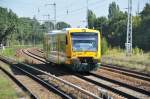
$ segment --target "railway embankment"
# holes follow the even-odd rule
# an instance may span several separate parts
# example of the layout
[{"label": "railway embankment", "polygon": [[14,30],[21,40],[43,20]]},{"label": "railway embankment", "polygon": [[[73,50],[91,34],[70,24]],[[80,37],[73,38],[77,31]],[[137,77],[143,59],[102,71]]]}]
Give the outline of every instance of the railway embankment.
[{"label": "railway embankment", "polygon": [[104,55],[103,55],[102,59],[102,63],[107,64],[115,65],[119,67],[125,68],[138,71],[142,72],[146,72],[150,74],[150,53],[144,53],[141,51],[135,52],[134,50],[134,52],[131,56],[127,56],[124,50],[118,49],[109,49],[109,51]]}]

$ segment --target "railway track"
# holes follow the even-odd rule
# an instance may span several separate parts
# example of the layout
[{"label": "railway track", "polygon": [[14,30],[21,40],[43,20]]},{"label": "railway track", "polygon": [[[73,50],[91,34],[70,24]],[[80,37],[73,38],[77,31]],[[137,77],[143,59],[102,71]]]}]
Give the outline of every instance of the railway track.
[{"label": "railway track", "polygon": [[[120,68],[120,67],[108,64],[102,64],[102,69],[104,69],[110,71],[116,72],[122,74],[133,77],[143,80],[148,81],[150,81],[150,74],[140,72],[136,71],[123,68]],[[29,51],[28,52],[37,56],[37,57],[44,58],[43,56],[32,53]],[[35,50],[41,53],[43,53],[43,51],[39,50]]]},{"label": "railway track", "polygon": [[[102,68],[112,71],[113,71],[124,74],[125,75],[134,77],[144,80],[150,81],[150,74],[136,71],[135,70],[131,70],[117,66],[115,66],[110,64],[106,64],[102,63],[103,68],[102,66]],[[33,54],[39,57],[44,58],[43,56],[32,53],[29,51],[29,53]],[[35,50],[38,52],[42,53],[44,52],[38,49]]]},{"label": "railway track", "polygon": [[32,51],[26,50],[22,50],[22,52],[31,57],[35,59],[44,63],[48,63],[44,58],[44,57],[31,52]]},{"label": "railway track", "polygon": [[39,49],[37,49],[38,52],[43,53],[43,51]]},{"label": "railway track", "polygon": [[[130,93],[134,93],[141,94],[142,97],[149,97],[149,93],[150,95],[149,91],[147,91],[143,89],[137,88],[136,86],[132,86],[122,82],[120,82],[116,80],[108,78],[98,75],[91,73],[88,74],[95,77],[96,77],[100,79],[102,79],[115,84],[116,85],[117,83],[117,87],[119,84],[119,86],[124,87],[127,89],[128,89],[132,92]],[[118,94],[124,97],[129,98],[135,98],[135,99],[139,97],[138,95],[138,97],[131,94],[126,93],[122,91],[119,89],[119,90],[116,88],[111,87],[101,83],[97,81],[95,81],[81,75],[78,75],[74,74],[77,76],[87,81],[95,84],[101,87],[104,87],[105,89],[113,91],[113,92]],[[31,54],[28,56],[38,59],[40,61],[43,57],[32,52],[28,50],[28,52]],[[132,75],[133,75],[135,76],[132,77],[137,77],[139,79],[145,80],[145,77],[144,79],[139,77],[142,75],[136,75],[136,76],[133,74]],[[132,74],[127,75],[129,74],[127,73],[123,73],[123,74],[130,76],[132,76],[130,75]]]},{"label": "railway track", "polygon": [[[101,99],[101,98],[81,88],[66,81],[57,77],[46,72],[36,68],[32,67],[32,66],[21,63],[17,64],[19,65],[14,65],[14,67],[20,70],[26,74],[27,75],[31,77],[35,80],[37,81],[46,87],[54,90],[55,92],[56,93],[63,97],[63,98],[67,99],[71,99],[73,98],[71,94],[71,96],[67,93],[60,89],[59,86],[57,86],[53,84],[49,83],[49,82],[46,78],[46,80],[41,77],[42,76],[47,76],[49,78],[57,80],[57,81],[61,83],[58,84],[62,83],[63,87],[64,85],[69,87],[70,89],[74,89],[80,93],[81,95],[81,93],[85,95],[87,96],[85,97],[91,97],[95,99]],[[8,59],[2,58],[0,59],[10,64],[11,62],[8,61]]]},{"label": "railway track", "polygon": [[139,99],[137,98],[145,99],[150,98],[150,92],[146,90],[138,88],[139,87],[129,85],[123,82],[121,82],[112,78],[109,78],[104,76],[98,75],[94,73],[87,73],[89,74],[84,76],[79,74],[73,74],[87,81],[97,85],[113,92],[127,98],[132,99]]},{"label": "railway track", "polygon": [[[121,74],[133,77],[143,80],[148,81],[150,81],[150,74],[140,72],[136,71],[123,68],[118,67],[113,65],[106,64],[102,64],[102,69],[104,69],[110,71],[116,72]],[[28,50],[29,53],[34,55],[38,57],[40,57],[36,59],[42,58],[41,59],[45,58],[41,55],[40,55],[33,53]],[[41,53],[43,53],[43,51],[37,50],[35,50]],[[31,57],[33,56],[31,55],[30,55]]]},{"label": "railway track", "polygon": [[107,70],[116,72],[122,74],[133,77],[143,80],[150,81],[150,74],[146,74],[146,73],[139,72],[132,70],[127,69],[118,67],[116,66],[106,64],[102,64],[102,66],[105,66],[103,68]]},{"label": "railway track", "polygon": [[[104,69],[109,71],[114,72],[128,76],[136,78],[142,80],[150,82],[150,74],[139,72],[132,70],[127,69],[118,67],[116,66],[106,64],[102,64],[102,69]],[[44,58],[43,56],[32,53],[29,51],[28,52],[37,56],[37,57]],[[37,51],[41,53],[43,51],[38,50]]]},{"label": "railway track", "polygon": [[150,92],[147,90],[145,90],[141,88],[139,88],[135,86],[129,85],[127,84],[113,79],[103,76],[93,73],[88,73],[91,75],[98,78],[109,81],[109,82],[117,84],[120,86],[122,86],[133,90],[140,93],[144,94],[148,96],[150,96]]},{"label": "railway track", "polygon": [[12,68],[14,68],[21,71],[22,72],[27,75],[31,78],[35,80],[41,84],[43,86],[44,86],[50,90],[54,90],[54,92],[63,97],[67,98],[68,99],[72,99],[72,98],[63,92],[59,90],[52,85],[41,79],[37,76],[30,72],[32,71],[26,68],[29,68],[24,64],[21,63],[13,65],[11,64],[15,62],[16,61],[7,58],[1,57],[0,59],[4,62],[9,64],[10,65],[14,67]]},{"label": "railway track", "polygon": [[31,90],[30,92],[30,88],[29,90],[26,86],[23,85],[25,84],[22,83],[14,76],[2,67],[0,65],[0,70],[1,70],[10,78],[24,91],[24,93],[27,93],[30,98],[33,99],[38,99],[38,98]]}]

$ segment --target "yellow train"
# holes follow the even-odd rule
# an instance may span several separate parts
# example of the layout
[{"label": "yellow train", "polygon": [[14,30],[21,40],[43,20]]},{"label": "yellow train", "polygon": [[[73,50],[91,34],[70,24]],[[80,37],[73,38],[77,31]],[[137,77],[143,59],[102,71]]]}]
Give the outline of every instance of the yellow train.
[{"label": "yellow train", "polygon": [[[44,39],[43,50],[44,48],[45,56],[46,60],[53,63],[60,64],[64,64],[70,68],[74,71],[86,72],[90,71],[95,70],[99,67],[100,67],[101,61],[101,35],[99,31],[91,29],[83,28],[65,28],[67,29],[60,30],[56,30],[52,31],[47,34],[45,34]],[[65,65],[61,65],[63,66]]]}]

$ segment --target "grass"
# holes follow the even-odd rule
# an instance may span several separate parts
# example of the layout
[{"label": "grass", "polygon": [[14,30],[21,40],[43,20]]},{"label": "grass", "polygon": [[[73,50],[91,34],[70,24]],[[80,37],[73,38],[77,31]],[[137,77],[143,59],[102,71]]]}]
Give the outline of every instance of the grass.
[{"label": "grass", "polygon": [[14,89],[11,85],[10,81],[5,77],[1,75],[0,76],[0,99],[17,99],[17,94],[14,90]]},{"label": "grass", "polygon": [[42,44],[39,44],[34,46],[32,45],[17,45],[5,48],[4,50],[0,49],[0,55],[5,56],[11,58],[15,59],[14,58],[19,62],[21,62],[25,61],[25,58],[21,57],[17,57],[16,55],[16,51],[19,49],[29,48],[33,47],[32,48],[34,47],[42,49],[40,48],[42,48]]},{"label": "grass", "polygon": [[[18,99],[20,96],[20,98],[26,96],[24,93],[15,91],[15,88],[13,88],[12,83],[9,79],[6,79],[8,78],[4,75],[1,75],[1,72],[0,75],[0,99]],[[0,49],[0,55],[1,55],[12,58],[17,58],[15,56],[17,48],[18,49],[25,48],[34,47],[30,45],[31,46],[14,46],[5,48],[5,50]],[[9,70],[9,67],[8,66],[4,66],[5,68]],[[21,61],[20,57],[19,60]],[[0,64],[1,66],[1,62]]]},{"label": "grass", "polygon": [[112,48],[114,49],[109,49],[105,55],[103,55],[103,59],[102,60],[104,63],[118,65],[125,67],[131,68],[132,69],[136,69],[140,71],[146,72],[150,72],[150,53],[143,53],[143,51],[137,48],[133,49],[133,54],[130,56],[126,56],[126,55],[125,51],[119,48]]},{"label": "grass", "polygon": [[5,48],[5,50],[1,51],[1,54],[5,56],[14,56],[15,54],[15,49],[13,48]]},{"label": "grass", "polygon": [[[17,46],[13,46],[5,48],[5,50],[0,49],[0,54],[8,57],[14,57],[16,53],[17,48],[18,49],[25,48],[29,48],[34,46],[30,45],[15,45]],[[42,45],[37,45],[34,47],[42,48]]]},{"label": "grass", "polygon": [[43,44],[39,44],[35,46],[38,48],[43,48]]}]

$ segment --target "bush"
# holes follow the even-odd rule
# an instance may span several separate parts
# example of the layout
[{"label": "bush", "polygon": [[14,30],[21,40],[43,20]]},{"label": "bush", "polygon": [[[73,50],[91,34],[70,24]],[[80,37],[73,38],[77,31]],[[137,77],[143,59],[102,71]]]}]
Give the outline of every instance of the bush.
[{"label": "bush", "polygon": [[136,46],[133,50],[133,54],[136,55],[142,55],[143,54],[143,50],[137,47]]},{"label": "bush", "polygon": [[148,59],[150,59],[150,52],[148,55]]},{"label": "bush", "polygon": [[106,53],[108,50],[108,44],[106,39],[104,38],[102,38],[102,44],[101,42],[102,46],[102,50],[101,48],[102,55]]}]

